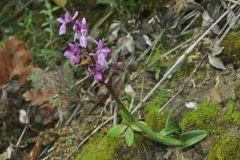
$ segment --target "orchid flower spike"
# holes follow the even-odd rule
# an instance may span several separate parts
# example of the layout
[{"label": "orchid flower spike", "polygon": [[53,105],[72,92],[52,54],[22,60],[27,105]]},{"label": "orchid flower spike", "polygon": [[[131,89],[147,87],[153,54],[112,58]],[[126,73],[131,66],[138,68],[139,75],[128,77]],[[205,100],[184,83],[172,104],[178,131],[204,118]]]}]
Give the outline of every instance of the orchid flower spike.
[{"label": "orchid flower spike", "polygon": [[77,17],[78,13],[77,10],[74,14],[74,15],[72,18],[71,16],[67,11],[63,17],[57,18],[57,20],[59,23],[63,23],[62,24],[60,27],[59,31],[59,35],[62,35],[66,33],[66,25],[72,21]]}]

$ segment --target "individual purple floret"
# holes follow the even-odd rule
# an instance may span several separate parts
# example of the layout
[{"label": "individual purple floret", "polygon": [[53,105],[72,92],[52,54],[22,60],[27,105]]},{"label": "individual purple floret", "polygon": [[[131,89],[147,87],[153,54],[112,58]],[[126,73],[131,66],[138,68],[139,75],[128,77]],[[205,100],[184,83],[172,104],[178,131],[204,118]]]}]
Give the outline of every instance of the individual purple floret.
[{"label": "individual purple floret", "polygon": [[74,37],[74,41],[78,39],[80,43],[80,46],[84,48],[88,47],[87,46],[87,25],[86,20],[84,17],[81,22],[77,20],[74,24],[73,29],[75,32]]},{"label": "individual purple floret", "polygon": [[98,49],[97,49],[95,57],[97,65],[99,65],[105,67],[107,64],[106,57],[110,51],[110,49],[105,47],[104,46],[104,42],[103,40],[99,40],[97,46],[98,44]]},{"label": "individual purple floret", "polygon": [[79,63],[80,59],[81,58],[77,55],[74,55],[70,57],[70,63],[73,65]]},{"label": "individual purple floret", "polygon": [[66,33],[66,25],[72,21],[77,17],[78,13],[77,10],[74,14],[74,15],[72,18],[68,12],[65,13],[64,17],[57,18],[57,21],[61,23],[63,24],[61,25],[59,31],[59,35],[62,35]]},{"label": "individual purple floret", "polygon": [[77,63],[79,63],[80,58],[79,55],[81,51],[81,50],[78,45],[70,43],[69,44],[69,49],[64,52],[64,56],[69,57],[70,57],[70,63],[73,65]]}]

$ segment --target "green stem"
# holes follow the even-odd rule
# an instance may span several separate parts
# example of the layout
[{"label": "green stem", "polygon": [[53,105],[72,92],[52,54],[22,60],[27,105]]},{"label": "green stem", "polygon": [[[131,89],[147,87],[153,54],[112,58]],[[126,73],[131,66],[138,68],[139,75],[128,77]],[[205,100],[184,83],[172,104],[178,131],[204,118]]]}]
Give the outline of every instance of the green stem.
[{"label": "green stem", "polygon": [[162,134],[153,131],[152,129],[145,125],[141,123],[133,117],[126,107],[121,101],[113,89],[110,85],[105,84],[106,88],[110,91],[109,92],[113,98],[122,110],[126,115],[130,121],[130,122],[135,124],[136,126],[142,130],[142,132],[146,134],[150,139],[166,145],[182,145],[182,141],[179,140],[169,136],[160,135]]}]

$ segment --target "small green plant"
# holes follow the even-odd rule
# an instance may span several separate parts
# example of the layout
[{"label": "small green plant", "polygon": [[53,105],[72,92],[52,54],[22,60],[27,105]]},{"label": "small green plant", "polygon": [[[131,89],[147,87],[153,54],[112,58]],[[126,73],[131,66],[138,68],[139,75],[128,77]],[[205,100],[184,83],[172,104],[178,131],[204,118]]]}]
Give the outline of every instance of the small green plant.
[{"label": "small green plant", "polygon": [[69,58],[71,65],[77,64],[87,59],[88,60],[87,64],[83,66],[86,70],[87,75],[93,79],[98,83],[105,86],[108,89],[109,93],[116,102],[123,112],[124,118],[128,125],[123,124],[115,126],[114,128],[109,131],[108,136],[112,137],[116,137],[125,131],[125,140],[128,146],[132,146],[134,139],[134,127],[131,126],[136,125],[137,130],[143,133],[150,139],[157,142],[167,145],[173,145],[185,147],[188,147],[197,143],[203,139],[207,136],[207,132],[202,130],[198,130],[190,131],[178,134],[178,136],[174,136],[177,130],[177,129],[170,120],[167,122],[165,130],[159,133],[152,130],[149,126],[142,122],[138,120],[132,115],[128,109],[122,102],[116,93],[112,86],[112,79],[113,75],[119,68],[123,62],[118,62],[110,64],[107,63],[107,57],[111,50],[105,46],[103,39],[98,40],[88,35],[87,22],[85,18],[82,18],[82,20],[77,19],[78,13],[77,11],[72,15],[67,11],[64,16],[56,19],[61,25],[59,31],[59,35],[64,35],[67,30],[67,25],[71,24],[74,31],[74,42],[68,44],[69,48],[64,52],[64,56]]},{"label": "small green plant", "polygon": [[29,80],[27,81],[31,81],[32,86],[37,89],[40,89],[41,87],[41,83],[40,85],[39,81],[41,74],[38,72],[32,72],[28,77],[27,79]]},{"label": "small green plant", "polygon": [[[107,137],[114,138],[115,138],[124,133],[124,138],[126,143],[128,147],[131,147],[134,143],[134,132],[142,132],[142,130],[133,123],[129,123],[128,118],[124,112],[121,112],[122,118],[122,124],[119,124],[110,129],[110,130],[107,135]],[[141,121],[139,122],[143,124],[144,125],[148,125],[145,122]]]}]

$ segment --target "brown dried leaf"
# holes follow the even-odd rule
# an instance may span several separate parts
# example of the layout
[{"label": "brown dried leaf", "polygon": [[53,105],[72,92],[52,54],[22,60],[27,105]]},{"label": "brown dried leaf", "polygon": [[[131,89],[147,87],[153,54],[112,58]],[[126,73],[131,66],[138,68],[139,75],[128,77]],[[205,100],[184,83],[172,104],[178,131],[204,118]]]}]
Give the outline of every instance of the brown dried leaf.
[{"label": "brown dried leaf", "polygon": [[222,102],[222,98],[220,94],[218,89],[217,88],[213,88],[211,89],[210,90],[210,97],[213,102],[217,103],[221,103]]},{"label": "brown dried leaf", "polygon": [[9,153],[5,152],[1,154],[0,155],[0,160],[8,160],[9,158],[8,159],[8,154]]},{"label": "brown dried leaf", "polygon": [[41,145],[38,143],[36,143],[34,147],[32,149],[30,153],[30,156],[31,160],[35,160],[40,153],[41,149]]},{"label": "brown dried leaf", "polygon": [[24,84],[27,82],[27,78],[28,74],[32,71],[33,67],[32,65],[29,65],[29,61],[30,63],[32,59],[32,55],[31,52],[26,50],[25,46],[23,41],[17,40],[14,36],[10,36],[4,43],[3,47],[1,48],[0,49],[0,69],[1,67],[0,73],[0,77],[1,77],[0,81],[0,85],[2,85],[6,83],[12,78],[16,75],[18,75],[20,79],[18,79],[20,84]]},{"label": "brown dried leaf", "polygon": [[43,103],[48,101],[50,97],[54,96],[57,93],[53,91],[49,91],[45,89],[42,89],[38,90],[34,88],[33,88],[29,90],[23,94],[23,98],[24,97],[26,101],[31,101],[31,104],[34,105],[39,105],[43,104]]}]

